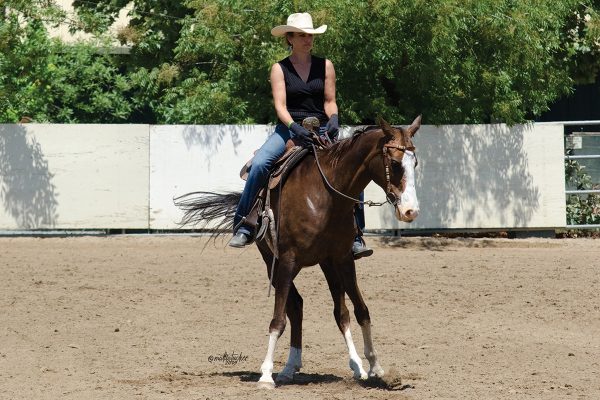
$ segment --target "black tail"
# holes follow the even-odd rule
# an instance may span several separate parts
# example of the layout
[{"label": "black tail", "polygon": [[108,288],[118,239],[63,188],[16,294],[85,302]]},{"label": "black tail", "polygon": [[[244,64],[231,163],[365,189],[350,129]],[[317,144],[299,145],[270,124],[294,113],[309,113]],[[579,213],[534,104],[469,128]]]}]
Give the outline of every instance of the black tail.
[{"label": "black tail", "polygon": [[209,228],[217,235],[225,230],[230,232],[233,228],[233,218],[235,214],[238,203],[241,197],[241,192],[216,193],[199,191],[186,194],[174,199],[175,205],[185,212],[179,224],[181,228],[185,226],[204,228],[211,224]]}]

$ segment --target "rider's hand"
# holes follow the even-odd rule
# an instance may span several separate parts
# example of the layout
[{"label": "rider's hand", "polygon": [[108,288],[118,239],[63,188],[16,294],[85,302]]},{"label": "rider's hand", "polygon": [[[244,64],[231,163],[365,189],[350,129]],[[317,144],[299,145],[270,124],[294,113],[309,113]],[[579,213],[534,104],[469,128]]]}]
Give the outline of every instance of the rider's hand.
[{"label": "rider's hand", "polygon": [[335,141],[336,140],[339,133],[339,126],[338,115],[336,114],[332,114],[329,120],[326,125],[326,130],[330,138]]},{"label": "rider's hand", "polygon": [[312,136],[310,132],[299,124],[295,122],[293,122],[290,127],[291,134],[291,138],[293,139],[297,139],[301,143],[304,145],[310,144],[312,141]]}]

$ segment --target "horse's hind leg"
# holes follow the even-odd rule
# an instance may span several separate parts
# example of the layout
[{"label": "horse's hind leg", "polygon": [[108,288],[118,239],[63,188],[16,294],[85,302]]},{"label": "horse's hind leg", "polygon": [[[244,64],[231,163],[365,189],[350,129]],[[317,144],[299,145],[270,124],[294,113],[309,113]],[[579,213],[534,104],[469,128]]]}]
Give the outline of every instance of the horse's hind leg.
[{"label": "horse's hind leg", "polygon": [[343,282],[338,269],[331,264],[327,263],[321,263],[320,265],[325,275],[334,304],[334,316],[339,329],[342,333],[349,352],[349,365],[353,372],[355,379],[366,379],[368,375],[363,368],[361,359],[356,350],[352,337],[350,329],[350,321],[349,312],[345,303],[345,295]]},{"label": "horse's hind leg", "polygon": [[357,283],[355,265],[353,260],[349,263],[344,264],[342,273],[345,290],[353,304],[356,318],[362,330],[364,345],[364,353],[370,365],[370,369],[368,375],[370,377],[384,377],[384,371],[379,363],[377,353],[374,348],[371,331],[371,324],[369,311],[364,301]]},{"label": "horse's hind leg", "polygon": [[286,306],[286,312],[290,322],[291,339],[290,344],[290,350],[287,362],[284,369],[278,374],[276,380],[278,384],[282,384],[292,382],[295,374],[301,369],[302,365],[301,359],[302,353],[302,330],[303,308],[303,300],[294,284],[292,283],[289,293]]}]

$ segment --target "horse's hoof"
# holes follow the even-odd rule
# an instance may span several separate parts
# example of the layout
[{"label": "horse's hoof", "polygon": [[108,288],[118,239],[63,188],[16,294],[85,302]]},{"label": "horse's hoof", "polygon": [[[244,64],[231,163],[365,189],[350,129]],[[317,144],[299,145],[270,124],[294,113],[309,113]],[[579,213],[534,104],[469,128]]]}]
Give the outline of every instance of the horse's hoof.
[{"label": "horse's hoof", "polygon": [[359,380],[367,380],[368,378],[368,377],[367,373],[363,371],[364,372],[354,373],[354,379]]},{"label": "horse's hoof", "polygon": [[359,380],[364,380],[368,379],[368,376],[365,370],[358,363],[351,359],[349,363],[349,365],[352,370],[354,374],[353,375],[354,379]]},{"label": "horse's hoof", "polygon": [[261,389],[264,389],[271,390],[275,388],[275,383],[273,380],[269,381],[265,380],[266,381],[259,380],[258,384],[257,382],[257,387]]},{"label": "horse's hoof", "polygon": [[293,375],[289,375],[281,373],[279,373],[276,378],[275,380],[278,385],[281,384],[288,384],[293,382]]},{"label": "horse's hoof", "polygon": [[368,377],[371,378],[383,378],[385,374],[384,370],[380,367],[379,368],[375,368],[370,370],[368,374]]}]

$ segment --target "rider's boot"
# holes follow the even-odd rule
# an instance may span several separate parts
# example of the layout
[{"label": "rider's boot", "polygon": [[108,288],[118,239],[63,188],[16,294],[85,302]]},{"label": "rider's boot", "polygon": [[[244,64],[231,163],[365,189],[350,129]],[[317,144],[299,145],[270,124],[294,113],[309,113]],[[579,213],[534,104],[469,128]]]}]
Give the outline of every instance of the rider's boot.
[{"label": "rider's boot", "polygon": [[357,236],[353,244],[352,248],[353,256],[355,260],[363,257],[367,257],[372,255],[373,254],[373,250],[367,247],[364,241],[361,236]]},{"label": "rider's boot", "polygon": [[238,248],[242,248],[251,243],[251,239],[249,235],[242,232],[237,232],[232,238],[228,244],[231,247]]}]

